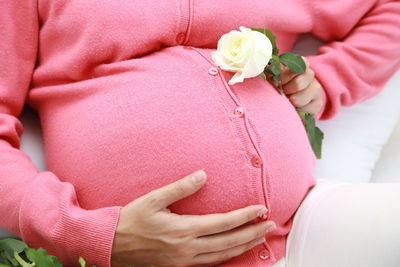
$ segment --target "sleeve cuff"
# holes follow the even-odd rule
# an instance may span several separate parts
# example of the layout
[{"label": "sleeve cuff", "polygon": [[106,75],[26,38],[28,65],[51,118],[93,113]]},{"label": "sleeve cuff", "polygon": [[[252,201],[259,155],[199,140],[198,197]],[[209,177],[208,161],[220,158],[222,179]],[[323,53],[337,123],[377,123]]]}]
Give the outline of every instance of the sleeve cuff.
[{"label": "sleeve cuff", "polygon": [[[111,255],[113,242],[121,207],[116,206],[92,210],[76,209],[73,213],[65,217],[65,220],[56,227],[52,233],[51,239],[59,246],[69,253],[69,258],[67,262],[71,260],[72,266],[79,266],[78,263],[79,256],[81,256],[85,259],[87,267],[95,264],[99,267],[111,267]],[[68,262],[66,265],[70,266]],[[69,207],[63,207],[66,209]]]},{"label": "sleeve cuff", "polygon": [[67,182],[61,182],[51,171],[39,172],[29,186],[29,188],[25,194],[20,207],[19,218],[19,224],[21,233],[21,237],[28,246],[36,249],[40,247],[44,248],[48,254],[58,257],[64,266],[79,266],[78,260],[80,255],[84,258],[88,266],[95,264],[99,267],[111,267],[111,253],[116,229],[118,223],[121,206],[115,206],[89,210],[80,207],[78,201],[73,185]]}]

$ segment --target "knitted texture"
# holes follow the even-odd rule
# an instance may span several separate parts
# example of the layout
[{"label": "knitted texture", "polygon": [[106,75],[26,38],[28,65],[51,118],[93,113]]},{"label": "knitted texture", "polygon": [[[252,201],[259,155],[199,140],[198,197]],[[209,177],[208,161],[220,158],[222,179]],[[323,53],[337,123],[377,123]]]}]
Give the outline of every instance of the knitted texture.
[{"label": "knitted texture", "polygon": [[[24,239],[30,247],[42,247],[59,258],[65,266],[78,266],[78,257],[83,256],[90,265],[95,263],[101,267],[109,267],[113,240],[120,208],[144,194],[173,182],[199,169],[206,170],[208,181],[197,193],[171,205],[171,211],[181,214],[204,214],[229,211],[254,204],[265,204],[268,209],[268,219],[276,221],[277,229],[266,236],[266,242],[235,258],[222,266],[270,266],[284,256],[286,240],[295,211],[315,182],[312,172],[316,160],[299,117],[288,99],[259,77],[249,78],[230,87],[227,83],[234,73],[218,70],[210,57],[222,35],[241,26],[270,28],[276,35],[281,52],[290,51],[299,33],[311,32],[328,43],[320,48],[317,55],[307,57],[323,88],[324,107],[314,118],[329,119],[338,114],[341,105],[353,105],[376,95],[400,65],[400,1],[356,0],[313,1],[307,0],[255,1],[235,0],[173,0],[161,1],[121,0],[116,1],[42,0],[0,1],[0,215],[0,226]],[[26,154],[19,150],[23,127],[18,118],[26,102],[40,115],[48,170],[40,173]]]}]

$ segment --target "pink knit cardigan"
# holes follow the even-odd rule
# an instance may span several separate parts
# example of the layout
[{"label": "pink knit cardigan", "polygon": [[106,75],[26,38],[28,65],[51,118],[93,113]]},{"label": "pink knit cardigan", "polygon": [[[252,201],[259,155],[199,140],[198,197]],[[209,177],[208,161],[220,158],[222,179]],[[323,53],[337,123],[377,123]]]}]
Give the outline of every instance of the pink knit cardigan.
[{"label": "pink knit cardigan", "polygon": [[[267,235],[267,241],[233,259],[223,266],[270,266],[284,256],[286,237],[291,227],[293,214],[315,181],[312,170],[316,160],[299,117],[289,101],[258,76],[230,86],[226,83],[234,74],[217,69],[210,57],[222,35],[241,26],[270,28],[276,35],[281,52],[290,51],[299,33],[310,32],[329,44],[320,47],[318,55],[307,57],[323,89],[324,108],[314,118],[326,120],[336,115],[342,105],[353,105],[376,95],[400,65],[400,2],[385,0],[282,0],[278,1],[262,0],[167,0],[163,1],[121,0],[13,0],[0,3],[0,226],[21,237],[30,246],[43,248],[60,258],[65,266],[78,266],[78,256],[83,256],[90,265],[95,263],[102,267],[109,267],[112,244],[120,210],[123,206],[154,189],[159,188],[200,169],[206,170],[208,182],[199,192],[172,205],[171,209],[178,214],[204,214],[229,211],[254,204],[265,204],[269,211],[267,216],[277,224],[277,230]],[[23,127],[18,119],[25,102],[38,112],[42,126],[48,171],[39,172],[26,154],[18,150]]]}]

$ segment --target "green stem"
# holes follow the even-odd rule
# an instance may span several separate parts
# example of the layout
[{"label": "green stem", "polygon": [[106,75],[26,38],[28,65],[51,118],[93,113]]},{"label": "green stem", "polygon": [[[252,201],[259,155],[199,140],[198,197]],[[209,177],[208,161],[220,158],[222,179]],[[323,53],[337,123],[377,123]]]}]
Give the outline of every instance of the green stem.
[{"label": "green stem", "polygon": [[21,267],[31,267],[35,266],[35,265],[34,261],[33,263],[29,263],[23,260],[15,250],[14,252],[14,256],[15,258],[18,262],[19,263],[23,266]]},{"label": "green stem", "polygon": [[282,84],[283,83],[279,82],[279,86],[281,95],[285,92],[283,92]]}]

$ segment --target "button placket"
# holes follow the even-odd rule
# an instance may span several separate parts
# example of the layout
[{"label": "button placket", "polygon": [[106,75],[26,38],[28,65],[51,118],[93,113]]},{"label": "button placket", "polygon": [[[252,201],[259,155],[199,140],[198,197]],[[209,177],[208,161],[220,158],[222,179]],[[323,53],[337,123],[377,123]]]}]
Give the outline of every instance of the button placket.
[{"label": "button placket", "polygon": [[[250,163],[253,168],[251,172],[255,182],[260,176],[264,178],[263,162],[260,149],[259,138],[257,140],[257,134],[251,132],[251,127],[248,116],[244,116],[247,112],[241,104],[233,90],[229,85],[227,81],[230,76],[225,75],[226,73],[215,66],[210,59],[210,55],[193,47],[192,49],[194,50],[205,59],[213,66],[208,65],[208,74],[212,76],[220,76],[222,87],[226,90],[218,90],[219,95],[223,98],[225,107],[233,113],[233,116],[237,118],[232,121],[235,130],[243,146],[246,156],[247,162]],[[265,188],[259,191],[260,195],[265,201],[266,206],[269,207],[269,204],[267,192]],[[267,257],[273,260],[273,253]],[[214,81],[217,85],[219,79]]]},{"label": "button placket", "polygon": [[188,37],[189,31],[190,33],[190,28],[192,17],[192,1],[178,1],[178,6],[177,4],[178,9],[177,13],[179,14],[178,17],[177,31],[175,32],[176,36],[175,37],[176,45],[183,45]]}]

